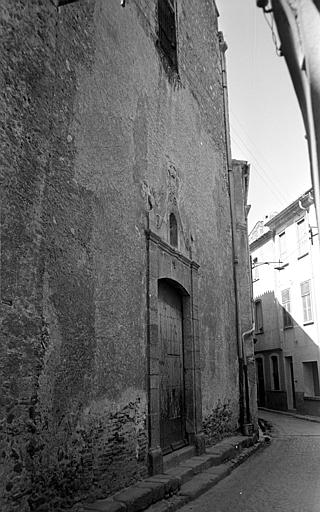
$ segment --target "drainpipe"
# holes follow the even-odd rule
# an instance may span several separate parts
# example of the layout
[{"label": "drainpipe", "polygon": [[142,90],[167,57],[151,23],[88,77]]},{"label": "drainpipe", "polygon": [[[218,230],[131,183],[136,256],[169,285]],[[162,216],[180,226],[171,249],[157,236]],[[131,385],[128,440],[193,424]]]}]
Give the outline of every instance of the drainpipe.
[{"label": "drainpipe", "polygon": [[243,359],[244,359],[243,369],[244,371],[245,396],[246,406],[246,423],[249,424],[251,423],[250,401],[249,394],[249,385],[248,378],[247,363],[247,359],[245,354],[244,345],[244,338],[252,335],[254,331],[254,324],[251,329],[246,331],[242,333],[241,339],[242,343],[242,352],[244,355]]},{"label": "drainpipe", "polygon": [[229,202],[231,222],[231,236],[232,246],[233,268],[233,276],[235,297],[236,329],[237,343],[239,366],[239,421],[241,429],[243,428],[245,418],[244,389],[244,371],[243,348],[240,331],[240,316],[237,280],[237,270],[236,270],[238,261],[235,254],[235,245],[234,222],[231,198],[231,181],[230,174],[232,171],[232,159],[231,154],[230,131],[228,112],[228,99],[227,86],[226,71],[225,52],[227,49],[227,45],[224,39],[222,31],[218,35],[220,48],[221,64],[222,78],[223,98],[224,118],[225,138],[227,150],[228,187],[229,189]]}]

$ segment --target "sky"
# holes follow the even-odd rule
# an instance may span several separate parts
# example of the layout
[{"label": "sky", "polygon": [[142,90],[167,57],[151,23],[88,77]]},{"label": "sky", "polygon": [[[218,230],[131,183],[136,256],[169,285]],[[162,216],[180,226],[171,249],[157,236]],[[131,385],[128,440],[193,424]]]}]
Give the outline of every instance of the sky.
[{"label": "sky", "polygon": [[310,166],[302,118],[294,90],[284,58],[277,55],[271,29],[268,25],[261,9],[257,8],[255,0],[217,0],[217,5],[220,15],[219,20],[219,28],[223,33],[228,46],[226,54],[232,153],[233,158],[245,160],[250,164],[250,181],[248,202],[251,206],[248,221],[250,231],[258,220],[264,220],[266,216],[283,209],[311,186]]}]

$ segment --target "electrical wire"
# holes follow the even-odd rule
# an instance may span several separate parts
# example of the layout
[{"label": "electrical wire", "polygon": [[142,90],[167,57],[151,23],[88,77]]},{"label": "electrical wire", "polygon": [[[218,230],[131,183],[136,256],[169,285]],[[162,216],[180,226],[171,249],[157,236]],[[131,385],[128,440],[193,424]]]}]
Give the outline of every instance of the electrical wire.
[{"label": "electrical wire", "polygon": [[269,27],[271,31],[272,37],[273,42],[275,47],[276,53],[277,56],[281,58],[282,54],[280,46],[278,43],[277,37],[274,30],[274,17],[272,12],[271,11],[270,16],[271,22],[269,22],[267,15],[268,14],[264,11],[263,10],[263,14],[267,24]]},{"label": "electrical wire", "polygon": [[[253,153],[250,148],[246,143],[238,132],[235,128],[233,124],[230,123],[232,130],[252,157],[255,162],[262,172],[266,174],[266,178],[277,192],[282,198],[284,200],[289,203],[289,199],[287,195],[280,189],[276,183],[269,175],[266,170],[261,164],[256,156],[255,157],[256,152]],[[270,166],[268,166],[270,171],[272,172],[272,170]]]},{"label": "electrical wire", "polygon": [[[239,126],[240,129],[248,140],[254,151],[254,155],[257,155],[260,159],[264,161],[264,164],[272,174],[274,172],[273,171],[272,167],[261,150],[257,147],[255,143],[250,137],[247,133],[245,127],[237,117],[234,112],[230,109],[230,114],[234,119]],[[286,197],[288,203],[290,200],[286,194],[283,194],[283,197]]]},{"label": "electrical wire", "polygon": [[[233,134],[231,135],[231,139],[234,144],[237,145],[240,150],[249,153],[252,159],[251,164],[253,168],[265,183],[267,187],[273,195],[282,206],[284,206],[290,201],[285,196],[275,184],[267,174],[265,169],[262,166],[238,133],[232,128]],[[239,141],[236,140],[239,139]]]},{"label": "electrical wire", "polygon": [[[301,250],[299,246],[298,246],[293,249],[293,250],[286,254],[285,253],[285,258],[281,258],[281,256],[279,253],[279,262],[283,262],[281,263],[284,264],[288,263],[288,260],[292,258],[295,254],[299,254],[300,255]],[[310,238],[308,231],[300,240],[300,244],[301,243],[307,242],[308,238],[309,240]],[[310,244],[308,244],[308,248],[306,252],[310,252]],[[278,247],[277,249],[276,244],[274,244],[275,246],[276,252],[278,252]],[[285,261],[282,261],[282,259],[285,259]],[[275,255],[275,260],[277,259]]]}]

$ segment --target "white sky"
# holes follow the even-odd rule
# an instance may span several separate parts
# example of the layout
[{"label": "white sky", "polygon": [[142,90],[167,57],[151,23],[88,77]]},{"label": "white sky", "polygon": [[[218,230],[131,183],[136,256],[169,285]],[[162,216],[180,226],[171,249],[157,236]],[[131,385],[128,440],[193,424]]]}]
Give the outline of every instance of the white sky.
[{"label": "white sky", "polygon": [[233,158],[247,160],[251,167],[250,177],[249,202],[251,209],[249,216],[249,232],[256,222],[272,212],[281,210],[311,186],[307,145],[302,117],[284,58],[277,56],[270,29],[265,20],[262,10],[257,8],[255,0],[216,0],[220,14],[219,21],[219,29],[223,31],[228,47],[226,55],[227,62],[229,106]]}]

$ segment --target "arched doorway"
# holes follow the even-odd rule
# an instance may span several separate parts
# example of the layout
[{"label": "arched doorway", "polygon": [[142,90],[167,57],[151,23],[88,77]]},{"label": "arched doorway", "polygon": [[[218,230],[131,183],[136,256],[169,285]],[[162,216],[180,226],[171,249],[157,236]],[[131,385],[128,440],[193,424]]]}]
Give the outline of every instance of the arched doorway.
[{"label": "arched doorway", "polygon": [[159,382],[160,404],[160,444],[163,454],[167,453],[183,446],[186,442],[185,409],[184,357],[183,322],[183,304],[182,297],[178,290],[165,280],[160,280],[158,284],[159,346]]}]

